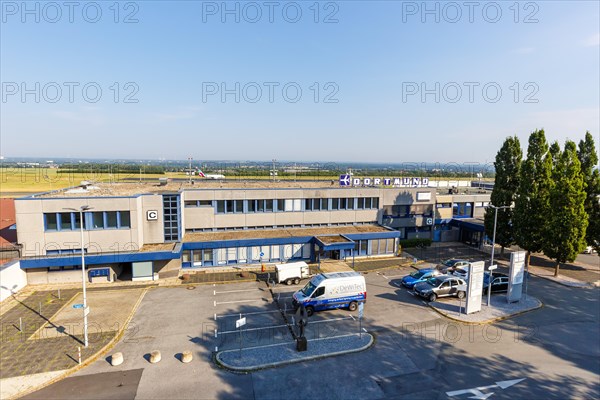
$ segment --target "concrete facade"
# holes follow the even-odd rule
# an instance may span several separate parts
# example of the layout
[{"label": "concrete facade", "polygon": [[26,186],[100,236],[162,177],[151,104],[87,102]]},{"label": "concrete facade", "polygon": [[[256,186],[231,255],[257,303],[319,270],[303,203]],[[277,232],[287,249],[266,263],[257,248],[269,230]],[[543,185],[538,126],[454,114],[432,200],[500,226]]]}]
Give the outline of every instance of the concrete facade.
[{"label": "concrete facade", "polygon": [[[268,253],[267,260],[282,262],[291,259],[314,259],[318,256],[334,257],[394,255],[398,239],[427,238],[438,240],[457,240],[461,229],[449,224],[453,218],[482,218],[490,193],[458,194],[439,194],[433,187],[397,188],[362,187],[250,188],[188,188],[147,193],[140,189],[128,196],[107,196],[92,193],[88,196],[34,196],[15,200],[18,242],[22,246],[23,268],[28,269],[30,283],[77,282],[82,278],[78,267],[81,244],[78,217],[60,214],[85,205],[91,207],[84,217],[84,248],[91,267],[110,268],[110,276],[93,278],[110,280],[131,274],[131,263],[153,261],[153,272],[160,274],[188,267],[260,262],[259,253]],[[278,230],[337,227],[343,234],[345,227],[378,225],[382,229],[353,235],[348,248],[317,248],[310,236],[292,239],[276,238]],[[206,236],[199,242],[187,240],[188,234],[252,230],[246,240],[219,240]],[[260,240],[269,229],[275,231],[266,242]],[[386,249],[378,244],[382,239]]]}]

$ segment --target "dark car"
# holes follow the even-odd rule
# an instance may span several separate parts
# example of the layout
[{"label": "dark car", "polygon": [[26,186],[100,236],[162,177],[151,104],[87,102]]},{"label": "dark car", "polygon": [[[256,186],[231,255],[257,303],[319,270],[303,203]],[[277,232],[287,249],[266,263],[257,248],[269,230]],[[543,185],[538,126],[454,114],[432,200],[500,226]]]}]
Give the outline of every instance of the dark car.
[{"label": "dark car", "polygon": [[[508,291],[508,286],[509,278],[506,274],[500,273],[494,273],[491,288],[491,293],[497,293],[504,292]],[[489,284],[490,276],[489,272],[484,273],[483,294],[487,294]]]},{"label": "dark car", "polygon": [[470,262],[466,260],[458,259],[448,259],[437,265],[436,268],[444,274],[448,274],[452,272],[457,268],[467,267],[470,266]]},{"label": "dark car", "polygon": [[409,275],[403,277],[401,281],[404,286],[410,289],[414,287],[417,284],[425,281],[430,278],[441,275],[441,272],[434,268],[425,268],[414,272]]},{"label": "dark car", "polygon": [[414,288],[414,293],[433,302],[439,297],[455,296],[461,299],[465,297],[466,282],[462,279],[454,276],[444,275],[431,278],[424,282],[416,284]]}]

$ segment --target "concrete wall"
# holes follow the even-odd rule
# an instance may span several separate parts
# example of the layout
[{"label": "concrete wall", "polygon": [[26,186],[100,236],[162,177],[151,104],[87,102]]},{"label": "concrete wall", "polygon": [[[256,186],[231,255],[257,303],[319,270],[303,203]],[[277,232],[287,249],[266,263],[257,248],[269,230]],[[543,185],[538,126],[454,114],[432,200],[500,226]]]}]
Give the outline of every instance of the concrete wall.
[{"label": "concrete wall", "polygon": [[19,291],[27,285],[27,274],[20,268],[20,264],[18,260],[15,260],[0,266],[0,301],[2,301]]},{"label": "concrete wall", "polygon": [[[190,207],[184,208],[184,229],[230,228],[237,227],[302,225],[321,224],[344,224],[377,222],[382,223],[381,213],[378,209],[366,210],[349,210],[282,212],[235,214],[216,214],[213,207]],[[197,200],[233,200],[274,199],[299,199],[303,200],[309,198],[336,198],[379,197],[379,209],[385,205],[408,204],[435,204],[435,190],[427,188],[399,188],[395,189],[369,188],[325,188],[323,189],[291,189],[287,190],[261,189],[215,190],[188,190],[184,192],[182,202]],[[417,201],[417,193],[429,193],[430,200],[422,201]]]}]

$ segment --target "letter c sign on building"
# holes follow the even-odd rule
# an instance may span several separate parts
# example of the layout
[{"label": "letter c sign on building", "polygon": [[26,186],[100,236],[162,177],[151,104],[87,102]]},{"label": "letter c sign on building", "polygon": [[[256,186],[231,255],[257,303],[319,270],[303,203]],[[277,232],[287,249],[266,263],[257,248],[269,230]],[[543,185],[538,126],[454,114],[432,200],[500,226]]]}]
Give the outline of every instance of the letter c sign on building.
[{"label": "letter c sign on building", "polygon": [[158,220],[158,211],[156,210],[148,210],[147,213],[147,220],[149,221],[153,221]]}]

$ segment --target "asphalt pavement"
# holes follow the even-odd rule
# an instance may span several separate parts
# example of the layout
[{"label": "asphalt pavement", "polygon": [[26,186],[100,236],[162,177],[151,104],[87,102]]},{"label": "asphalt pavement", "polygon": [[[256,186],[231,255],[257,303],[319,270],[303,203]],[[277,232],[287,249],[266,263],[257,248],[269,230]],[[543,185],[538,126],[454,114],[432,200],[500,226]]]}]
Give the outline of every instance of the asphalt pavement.
[{"label": "asphalt pavement", "polygon": [[[399,280],[411,268],[397,268],[366,274],[368,297],[363,325],[375,338],[375,344],[366,351],[242,374],[233,373],[218,368],[212,359],[216,342],[214,328],[219,329],[219,316],[240,313],[258,316],[252,321],[254,327],[277,326],[284,317],[258,313],[274,310],[271,301],[258,282],[200,286],[193,290],[181,288],[158,288],[147,294],[132,321],[136,334],[120,342],[113,351],[123,351],[126,363],[113,368],[103,359],[80,371],[73,377],[34,393],[28,398],[99,398],[145,399],[150,398],[193,398],[210,399],[233,398],[264,399],[299,398],[379,399],[465,399],[469,398],[512,399],[520,398],[537,399],[600,398],[600,302],[598,289],[569,288],[537,277],[530,277],[529,293],[545,303],[541,309],[490,325],[466,325],[440,317],[422,301],[398,286]],[[115,373],[135,374],[142,369],[137,387],[133,378],[125,382],[127,389],[115,390]],[[163,351],[163,362],[150,365],[143,356],[156,349]],[[319,319],[334,319],[349,315],[347,309],[319,313]],[[194,352],[194,360],[189,364],[180,363],[175,354],[188,349]],[[284,333],[274,332],[271,340],[289,340]]]}]

